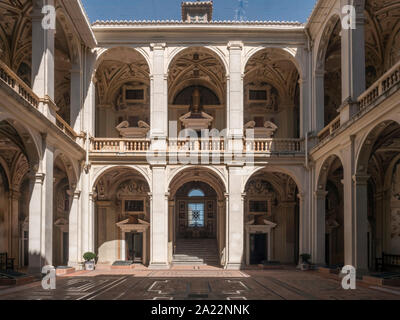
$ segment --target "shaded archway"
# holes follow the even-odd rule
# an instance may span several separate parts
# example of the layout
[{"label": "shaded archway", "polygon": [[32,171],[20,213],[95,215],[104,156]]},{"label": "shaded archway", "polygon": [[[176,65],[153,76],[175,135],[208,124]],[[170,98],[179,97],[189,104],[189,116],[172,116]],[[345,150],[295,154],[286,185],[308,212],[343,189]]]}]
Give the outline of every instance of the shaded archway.
[{"label": "shaded archway", "polygon": [[9,257],[15,259],[15,268],[21,268],[28,265],[30,256],[28,243],[29,235],[29,209],[32,190],[30,186],[33,177],[29,173],[34,174],[39,160],[39,152],[36,148],[33,137],[15,120],[9,119],[0,121],[0,174],[2,182],[0,190],[0,221],[2,252],[7,252]]},{"label": "shaded archway", "polygon": [[[226,239],[226,205],[225,196],[226,188],[224,183],[218,175],[210,169],[201,167],[192,167],[181,171],[177,173],[170,179],[169,190],[169,230],[168,234],[169,250],[169,259],[171,264],[200,264],[225,265]],[[208,246],[208,252],[200,250],[202,246]]]},{"label": "shaded archway", "polygon": [[381,258],[383,252],[390,254],[400,254],[400,234],[399,230],[400,222],[400,156],[400,124],[390,120],[381,123],[374,127],[368,134],[364,140],[357,159],[357,172],[356,176],[365,177],[366,183],[366,192],[359,195],[364,197],[367,203],[368,237],[367,250],[368,248],[368,267],[371,269],[376,269],[376,258]]},{"label": "shaded archway", "polygon": [[149,196],[150,188],[146,179],[143,175],[136,170],[126,167],[113,167],[102,173],[96,180],[94,185],[95,195],[95,249],[100,264],[111,264],[117,261],[124,261],[130,263],[148,264],[150,255],[150,200]]},{"label": "shaded archway", "polygon": [[400,60],[400,23],[398,17],[400,13],[400,3],[395,0],[384,1],[380,2],[367,0],[365,4],[365,8],[364,12],[365,18],[365,46],[366,68],[366,82],[367,88],[371,86],[380,77]]},{"label": "shaded archway", "polygon": [[150,68],[144,56],[136,49],[125,47],[117,47],[106,50],[99,58],[95,75],[96,79],[96,137],[140,137],[145,138],[150,126]]},{"label": "shaded archway", "polygon": [[190,47],[179,52],[172,60],[169,65],[168,72],[168,97],[169,113],[168,117],[169,121],[176,121],[178,132],[186,128],[191,129],[190,124],[186,125],[179,119],[193,110],[193,103],[192,98],[193,92],[197,87],[200,92],[200,110],[213,118],[209,126],[205,125],[203,129],[217,129],[221,131],[226,128],[226,69],[223,63],[217,54],[210,49],[203,47]]},{"label": "shaded archway", "polygon": [[[266,48],[255,53],[248,61],[245,67],[244,90],[244,124],[246,129],[255,128],[255,136],[261,138],[297,138],[300,134],[300,101],[299,72],[292,56],[286,50],[275,48]],[[272,134],[266,129],[270,121],[276,128]]]},{"label": "shaded archway", "polygon": [[343,193],[344,189],[342,181],[343,179],[343,166],[339,157],[332,155],[325,160],[321,168],[318,183],[318,189],[315,194],[317,203],[317,208],[316,227],[317,235],[316,239],[317,243],[317,249],[315,253],[316,262],[333,268],[338,267],[342,267],[344,263],[344,198]]},{"label": "shaded archway", "polygon": [[275,263],[288,264],[297,264],[299,255],[299,218],[300,214],[298,194],[298,188],[294,180],[289,176],[283,173],[272,172],[267,169],[263,169],[254,174],[247,182],[245,189],[244,207],[245,245],[245,251],[244,260],[246,265]]}]

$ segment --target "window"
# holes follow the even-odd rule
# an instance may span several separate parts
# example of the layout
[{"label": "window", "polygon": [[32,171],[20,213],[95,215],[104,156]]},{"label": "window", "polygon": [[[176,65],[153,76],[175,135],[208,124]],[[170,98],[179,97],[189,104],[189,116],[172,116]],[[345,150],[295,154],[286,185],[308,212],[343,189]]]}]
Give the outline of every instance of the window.
[{"label": "window", "polygon": [[188,195],[190,197],[204,197],[205,195],[203,191],[199,189],[194,189],[190,191]]},{"label": "window", "polygon": [[204,227],[204,203],[189,203],[188,206],[188,227],[193,228],[200,227]]},{"label": "window", "polygon": [[249,100],[260,101],[266,101],[267,99],[267,91],[265,90],[249,90]]},{"label": "window", "polygon": [[144,204],[143,200],[125,200],[125,212],[140,212],[140,213],[144,211]]},{"label": "window", "polygon": [[266,201],[254,201],[250,200],[249,203],[249,208],[251,213],[267,213],[268,211],[268,202]]},{"label": "window", "polygon": [[143,100],[144,98],[144,90],[142,89],[128,89],[130,90],[126,90],[126,100]]}]

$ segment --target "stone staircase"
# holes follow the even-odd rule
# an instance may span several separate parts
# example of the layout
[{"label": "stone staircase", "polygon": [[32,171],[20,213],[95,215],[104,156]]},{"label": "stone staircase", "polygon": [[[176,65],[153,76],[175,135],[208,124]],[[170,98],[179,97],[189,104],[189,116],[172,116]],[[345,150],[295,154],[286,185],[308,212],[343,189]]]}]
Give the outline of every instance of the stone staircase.
[{"label": "stone staircase", "polygon": [[175,253],[173,256],[173,265],[199,265],[220,266],[219,257],[217,247],[217,241],[214,239],[178,239],[176,243],[176,248]]}]

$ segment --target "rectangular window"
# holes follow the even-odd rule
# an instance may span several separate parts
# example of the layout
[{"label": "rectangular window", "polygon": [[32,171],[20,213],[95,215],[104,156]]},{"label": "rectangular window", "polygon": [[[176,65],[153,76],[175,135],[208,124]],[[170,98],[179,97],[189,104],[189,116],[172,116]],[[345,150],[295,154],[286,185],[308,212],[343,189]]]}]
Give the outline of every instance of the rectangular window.
[{"label": "rectangular window", "polygon": [[126,91],[126,97],[125,95],[126,100],[143,100],[144,98],[144,90],[142,89],[129,89],[127,90]]},{"label": "rectangular window", "polygon": [[130,212],[134,213],[136,212],[140,213],[144,212],[144,201],[142,200],[125,200],[125,212]]},{"label": "rectangular window", "polygon": [[267,91],[265,90],[249,90],[249,100],[264,101],[268,100],[267,99]]},{"label": "rectangular window", "polygon": [[189,203],[188,206],[188,226],[193,228],[194,227],[204,227],[204,203]]},{"label": "rectangular window", "polygon": [[266,201],[254,201],[250,200],[249,203],[249,208],[251,213],[263,213],[267,214],[268,206],[268,202]]}]

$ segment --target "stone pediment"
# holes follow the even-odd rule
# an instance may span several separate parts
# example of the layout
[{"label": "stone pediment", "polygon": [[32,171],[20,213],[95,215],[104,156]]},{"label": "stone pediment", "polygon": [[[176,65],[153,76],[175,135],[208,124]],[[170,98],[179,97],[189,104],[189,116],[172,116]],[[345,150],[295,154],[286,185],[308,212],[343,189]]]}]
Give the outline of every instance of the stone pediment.
[{"label": "stone pediment", "polygon": [[129,122],[127,121],[122,121],[116,128],[120,134],[123,138],[146,138],[148,131],[149,133],[150,127],[147,123],[143,121],[139,121],[138,123],[138,127],[129,127]]},{"label": "stone pediment", "polygon": [[145,231],[150,227],[150,223],[144,220],[138,219],[134,221],[131,220],[131,218],[127,218],[129,219],[126,219],[116,223],[117,227],[118,227],[124,232],[130,232],[134,231],[141,232]]},{"label": "stone pediment", "polygon": [[204,112],[200,112],[199,114],[195,114],[191,112],[189,112],[179,118],[185,128],[196,130],[208,129],[214,119],[213,117]]}]

